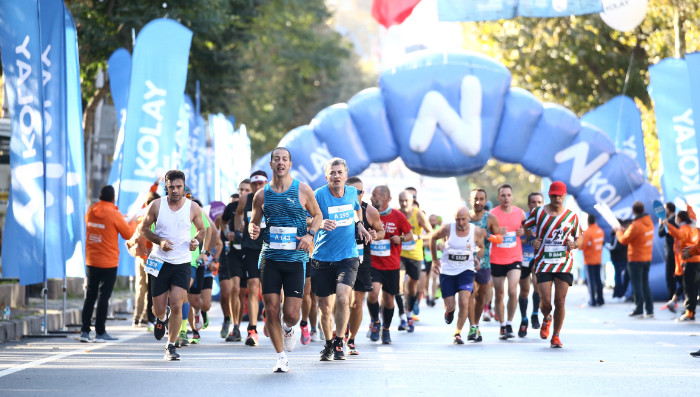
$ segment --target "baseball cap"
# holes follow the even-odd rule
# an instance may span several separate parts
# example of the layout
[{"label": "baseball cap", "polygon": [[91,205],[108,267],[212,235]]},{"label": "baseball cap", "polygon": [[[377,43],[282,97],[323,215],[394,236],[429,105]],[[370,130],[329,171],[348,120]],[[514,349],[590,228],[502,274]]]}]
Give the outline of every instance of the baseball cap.
[{"label": "baseball cap", "polygon": [[226,206],[223,202],[218,201],[214,201],[210,203],[210,210],[209,215],[212,220],[217,220],[215,219],[222,215]]},{"label": "baseball cap", "polygon": [[549,195],[559,195],[559,196],[563,195],[567,193],[566,185],[563,182],[559,181],[554,181],[550,186],[549,191]]}]

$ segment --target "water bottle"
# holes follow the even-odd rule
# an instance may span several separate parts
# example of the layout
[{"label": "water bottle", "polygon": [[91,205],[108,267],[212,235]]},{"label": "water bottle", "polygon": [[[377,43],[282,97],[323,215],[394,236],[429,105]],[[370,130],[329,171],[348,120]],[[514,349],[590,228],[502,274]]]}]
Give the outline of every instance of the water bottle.
[{"label": "water bottle", "polygon": [[8,305],[6,305],[3,314],[3,320],[8,321],[10,320],[11,312],[10,306]]},{"label": "water bottle", "polygon": [[198,259],[196,262],[198,266],[199,267],[205,266],[204,265],[204,261],[202,259]]}]

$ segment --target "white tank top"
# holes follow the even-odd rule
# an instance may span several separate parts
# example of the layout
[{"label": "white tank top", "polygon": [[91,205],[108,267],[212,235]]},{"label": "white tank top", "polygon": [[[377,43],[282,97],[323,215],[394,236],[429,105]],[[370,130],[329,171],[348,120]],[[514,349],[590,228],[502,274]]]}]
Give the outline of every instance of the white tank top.
[{"label": "white tank top", "polygon": [[445,244],[441,260],[442,264],[441,270],[441,274],[448,275],[457,275],[467,270],[475,271],[473,255],[476,250],[474,239],[474,225],[470,225],[468,235],[464,237],[457,236],[456,226],[453,222],[450,226],[450,235]]},{"label": "white tank top", "polygon": [[154,233],[161,238],[171,241],[173,249],[164,253],[158,245],[154,245],[151,255],[165,262],[173,264],[191,263],[192,255],[188,245],[191,240],[191,225],[190,214],[191,200],[187,199],[180,209],[174,212],[170,208],[168,204],[167,197],[162,197],[160,203],[160,207]]}]

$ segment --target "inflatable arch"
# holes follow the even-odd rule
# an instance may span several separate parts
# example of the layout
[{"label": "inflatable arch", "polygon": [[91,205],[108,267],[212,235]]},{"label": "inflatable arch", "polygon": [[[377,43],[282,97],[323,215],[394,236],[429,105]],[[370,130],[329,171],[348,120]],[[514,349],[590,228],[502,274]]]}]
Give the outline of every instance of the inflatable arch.
[{"label": "inflatable arch", "polygon": [[[582,123],[574,113],[560,105],[540,102],[532,93],[520,88],[511,87],[511,75],[508,69],[494,60],[479,54],[468,52],[448,53],[418,52],[397,67],[383,71],[379,79],[379,87],[365,89],[354,96],[347,103],[334,105],[320,111],[309,124],[295,128],[284,136],[278,144],[289,149],[293,159],[293,176],[316,189],[326,183],[322,167],[329,158],[337,156],[347,160],[350,175],[358,175],[372,163],[388,162],[400,156],[408,168],[418,173],[438,177],[468,174],[482,169],[491,157],[503,162],[518,163],[533,174],[563,181],[584,212],[597,213],[593,206],[598,202],[606,202],[620,219],[632,218],[631,205],[636,200],[642,201],[656,226],[658,220],[652,210],[652,201],[661,198],[658,190],[647,182],[637,162],[625,153],[618,152],[607,134],[593,125]],[[655,237],[650,278],[656,299],[666,299],[663,241]],[[264,169],[271,173],[268,153],[256,161],[253,169]],[[601,218],[599,224],[608,233],[611,227]]]}]

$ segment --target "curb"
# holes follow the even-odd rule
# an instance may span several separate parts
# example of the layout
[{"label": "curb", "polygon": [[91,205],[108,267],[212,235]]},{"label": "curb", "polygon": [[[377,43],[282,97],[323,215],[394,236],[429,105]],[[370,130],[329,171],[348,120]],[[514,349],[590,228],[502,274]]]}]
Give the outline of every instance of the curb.
[{"label": "curb", "polygon": [[[41,314],[26,317],[18,320],[0,321],[0,344],[10,341],[16,341],[26,336],[38,336],[42,335],[41,326],[44,316]],[[59,330],[62,325],[62,319],[63,311],[47,313],[47,320],[46,326],[49,331]],[[66,309],[66,324],[80,324],[81,320],[82,308],[75,308],[71,309]],[[115,313],[126,311],[127,305],[126,299],[122,300],[117,300],[113,301],[112,306]]]}]

